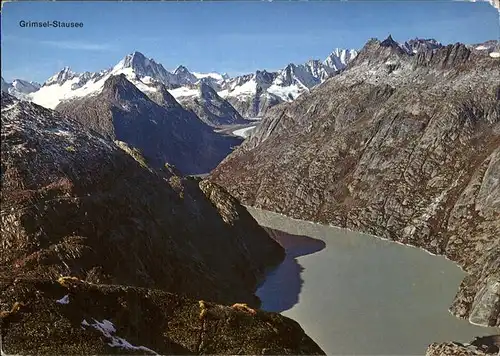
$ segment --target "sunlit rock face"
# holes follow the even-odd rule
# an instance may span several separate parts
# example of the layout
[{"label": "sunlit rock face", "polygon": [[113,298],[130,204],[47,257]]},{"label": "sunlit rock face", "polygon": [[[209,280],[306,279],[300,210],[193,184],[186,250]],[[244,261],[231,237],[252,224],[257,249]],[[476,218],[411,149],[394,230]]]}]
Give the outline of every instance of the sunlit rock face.
[{"label": "sunlit rock face", "polygon": [[390,37],[383,41],[370,40],[344,71],[292,103],[278,105],[269,111],[260,125],[240,147],[223,161],[210,175],[211,180],[222,185],[245,204],[286,214],[292,217],[332,224],[423,247],[433,253],[445,255],[465,268],[469,275],[463,282],[452,307],[453,313],[481,325],[500,325],[500,302],[497,297],[500,266],[500,191],[498,178],[500,171],[500,77],[498,61],[483,51],[477,51],[459,43],[426,50],[412,54]]}]

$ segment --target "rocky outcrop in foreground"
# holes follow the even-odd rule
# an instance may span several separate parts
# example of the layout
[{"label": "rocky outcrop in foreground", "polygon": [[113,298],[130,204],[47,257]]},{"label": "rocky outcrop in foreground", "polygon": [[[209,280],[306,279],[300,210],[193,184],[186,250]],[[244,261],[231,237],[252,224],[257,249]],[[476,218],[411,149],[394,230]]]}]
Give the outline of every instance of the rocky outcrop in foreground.
[{"label": "rocky outcrop in foreground", "polygon": [[458,43],[409,55],[390,37],[384,41],[371,40],[343,73],[332,78],[290,104],[281,104],[272,109],[252,135],[211,173],[210,180],[223,186],[243,203],[285,214],[291,217],[336,225],[421,247],[433,253],[444,255],[461,265],[468,273],[461,286],[451,309],[454,314],[480,325],[500,326],[500,124],[500,75],[498,59],[475,52]]},{"label": "rocky outcrop in foreground", "polygon": [[0,290],[2,294],[2,306],[18,305],[13,312],[2,315],[1,326],[3,351],[7,354],[34,354],[41,355],[74,354],[164,355],[181,354],[191,355],[202,354],[297,354],[314,355],[323,354],[319,348],[303,331],[297,323],[276,313],[270,313],[238,306],[226,306],[200,300],[194,300],[158,290],[114,285],[101,285],[85,283],[75,280],[54,281],[21,279],[17,280],[0,280]]},{"label": "rocky outcrop in foreground", "polygon": [[[280,263],[284,257],[284,249],[265,232],[242,206],[223,189],[212,183],[178,176],[176,170],[169,166],[153,171],[135,149],[121,142],[114,143],[77,122],[54,111],[26,102],[21,102],[6,94],[2,96],[2,125],[1,160],[2,164],[0,270],[3,351],[9,354],[123,353],[122,345],[141,345],[161,353],[233,353],[235,349],[250,353],[267,348],[270,353],[322,353],[293,321],[259,311],[255,320],[217,304],[247,303],[241,309],[258,307],[260,303],[254,292],[268,269]],[[193,313],[198,300],[207,300],[209,322],[204,329]],[[302,337],[290,342],[288,334]],[[133,352],[150,352],[141,348]],[[89,325],[82,324],[84,318]]]},{"label": "rocky outcrop in foreground", "polygon": [[477,338],[469,344],[462,344],[454,342],[444,343],[435,343],[430,345],[427,350],[426,356],[474,356],[497,355],[500,353],[500,335],[492,335],[494,336],[479,337]]}]

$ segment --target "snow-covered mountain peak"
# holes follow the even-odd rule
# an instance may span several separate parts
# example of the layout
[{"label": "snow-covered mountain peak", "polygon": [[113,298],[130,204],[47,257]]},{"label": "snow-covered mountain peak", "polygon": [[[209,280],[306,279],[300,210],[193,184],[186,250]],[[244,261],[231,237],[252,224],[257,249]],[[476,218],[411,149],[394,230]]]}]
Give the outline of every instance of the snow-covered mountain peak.
[{"label": "snow-covered mountain peak", "polygon": [[126,74],[129,78],[136,79],[133,77],[139,78],[150,77],[146,80],[156,80],[161,82],[168,86],[175,84],[177,84],[174,75],[166,70],[163,66],[151,58],[148,58],[140,52],[136,51],[126,56],[113,68],[112,72],[114,75],[119,74]]},{"label": "snow-covered mountain peak", "polygon": [[149,66],[151,61],[156,64],[151,58],[151,60],[147,58],[141,52],[135,51],[134,52],[125,56],[119,63],[120,67],[125,68],[143,68]]},{"label": "snow-covered mountain peak", "polygon": [[201,79],[210,78],[218,82],[221,82],[230,78],[226,73],[222,74],[215,72],[204,73],[196,72],[192,72],[192,73],[196,78]]},{"label": "snow-covered mountain peak", "polygon": [[31,81],[26,81],[19,79],[15,79],[12,83],[12,87],[16,90],[21,93],[28,94],[36,91],[40,89],[41,85],[38,83]]},{"label": "snow-covered mountain peak", "polygon": [[28,99],[29,94],[33,93],[37,91],[41,88],[41,85],[35,82],[30,82],[20,79],[16,79],[11,83],[6,82],[2,76],[1,81],[1,91],[12,95],[18,98]]},{"label": "snow-covered mountain peak", "polygon": [[79,75],[78,74],[78,73],[72,71],[69,66],[65,66],[64,68],[53,76],[48,79],[44,84],[44,86],[50,86],[48,85],[58,84],[62,85],[63,84],[67,81],[72,79]]},{"label": "snow-covered mountain peak", "polygon": [[293,63],[289,63],[284,69],[280,71],[278,75],[274,84],[282,86],[286,86],[297,85],[307,90],[307,89],[312,87],[320,83],[320,79],[315,77],[308,66],[302,65],[297,65]]},{"label": "snow-covered mountain peak", "polygon": [[198,78],[188,70],[189,69],[182,65],[179,65],[174,71],[173,73],[176,79],[177,84],[180,85],[188,85],[196,83],[198,80]]},{"label": "snow-covered mountain peak", "polygon": [[339,71],[344,69],[350,61],[351,61],[357,56],[358,52],[353,49],[347,49],[335,48],[327,58],[323,62],[323,64],[330,68],[334,71]]},{"label": "snow-covered mountain peak", "polygon": [[184,66],[183,65],[179,65],[174,71],[173,73],[177,75],[178,74],[190,73],[188,69]]}]

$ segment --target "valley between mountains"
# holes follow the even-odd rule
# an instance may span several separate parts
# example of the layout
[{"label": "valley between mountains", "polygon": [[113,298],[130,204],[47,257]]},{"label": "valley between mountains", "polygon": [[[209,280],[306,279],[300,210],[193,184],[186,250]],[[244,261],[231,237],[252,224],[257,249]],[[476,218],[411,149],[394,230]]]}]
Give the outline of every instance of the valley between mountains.
[{"label": "valley between mountains", "polygon": [[[417,247],[448,258],[467,273],[450,305],[451,314],[483,327],[500,327],[500,76],[497,40],[478,44],[443,44],[431,39],[413,39],[400,44],[390,36],[384,40],[370,39],[362,49],[336,49],[324,60],[311,60],[302,64],[289,64],[279,71],[262,70],[233,78],[225,74],[192,72],[182,65],[171,71],[139,52],[132,52],[112,67],[98,72],[75,73],[66,67],[42,84],[22,80],[2,81],[2,150],[2,224],[0,264],[0,348],[3,354],[230,354],[321,355],[326,353],[299,323],[276,312],[262,310],[256,292],[270,273],[288,260],[279,232],[260,226],[245,206],[276,212],[295,219],[336,226]],[[500,352],[500,336],[491,336],[464,343],[433,343],[426,355],[486,355]]]}]

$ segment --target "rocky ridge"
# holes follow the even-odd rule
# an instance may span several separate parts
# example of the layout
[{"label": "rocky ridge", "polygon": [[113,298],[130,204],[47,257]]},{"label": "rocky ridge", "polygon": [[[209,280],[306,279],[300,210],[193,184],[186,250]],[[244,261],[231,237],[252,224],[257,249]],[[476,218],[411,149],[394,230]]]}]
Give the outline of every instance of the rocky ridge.
[{"label": "rocky ridge", "polygon": [[208,172],[213,168],[236,146],[242,141],[238,138],[219,134],[214,132],[212,128],[204,123],[192,112],[188,111],[176,102],[162,83],[156,83],[156,91],[148,96],[141,91],[122,74],[107,79],[101,94],[66,101],[58,105],[56,110],[68,115],[74,117],[86,126],[111,139],[123,141],[140,150],[151,165],[156,168],[162,167],[166,163],[172,164],[185,174],[199,174]]},{"label": "rocky ridge", "polygon": [[0,334],[2,341],[2,353],[37,353],[150,354],[154,353],[197,354],[232,353],[323,354],[319,348],[295,322],[279,315],[253,310],[260,305],[254,291],[268,269],[281,262],[284,256],[283,248],[268,236],[243,207],[222,188],[209,182],[180,176],[169,165],[159,170],[151,169],[133,148],[110,140],[82,124],[60,113],[2,94],[2,230],[0,245],[4,253],[0,254],[0,286],[1,294]]},{"label": "rocky ridge", "polygon": [[201,80],[196,86],[198,93],[195,97],[190,97],[180,98],[181,104],[187,109],[192,111],[206,124],[214,127],[218,127],[226,125],[243,124],[248,123],[230,103],[220,97],[217,93],[205,80]]},{"label": "rocky ridge", "polygon": [[5,92],[17,97],[23,98],[27,98],[29,94],[33,93],[40,89],[41,85],[35,82],[30,82],[19,79],[15,80],[11,83],[6,82],[2,76],[1,81],[1,92]]},{"label": "rocky ridge", "polygon": [[342,74],[333,77],[292,103],[278,105],[270,110],[260,125],[245,142],[211,173],[210,180],[222,185],[243,203],[285,214],[295,218],[331,224],[422,247],[433,253],[444,255],[461,265],[468,273],[461,286],[451,309],[454,314],[481,325],[500,326],[500,191],[498,179],[500,172],[500,76],[497,60],[458,43],[411,54],[390,37],[383,41],[370,40]]}]

